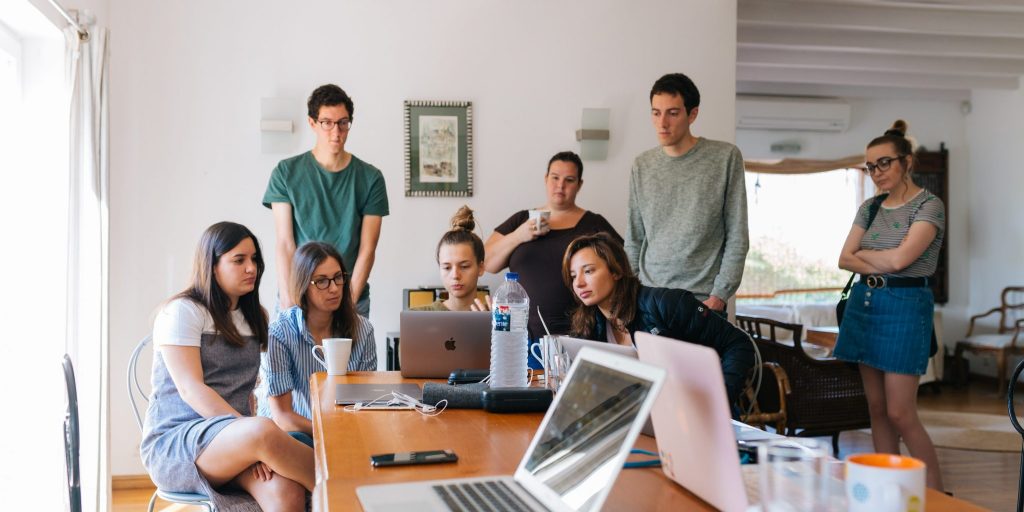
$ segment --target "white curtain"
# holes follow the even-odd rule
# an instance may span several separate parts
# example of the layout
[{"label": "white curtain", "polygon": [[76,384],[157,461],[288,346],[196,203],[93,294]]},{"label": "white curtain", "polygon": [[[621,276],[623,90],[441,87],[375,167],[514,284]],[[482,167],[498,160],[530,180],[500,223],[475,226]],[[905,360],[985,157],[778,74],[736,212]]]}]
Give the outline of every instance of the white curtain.
[{"label": "white curtain", "polygon": [[110,510],[109,456],[108,301],[108,63],[107,30],[80,19],[90,35],[84,41],[73,28],[66,29],[68,76],[71,84],[68,233],[67,325],[66,348],[76,368],[81,427],[81,474],[83,510]]}]

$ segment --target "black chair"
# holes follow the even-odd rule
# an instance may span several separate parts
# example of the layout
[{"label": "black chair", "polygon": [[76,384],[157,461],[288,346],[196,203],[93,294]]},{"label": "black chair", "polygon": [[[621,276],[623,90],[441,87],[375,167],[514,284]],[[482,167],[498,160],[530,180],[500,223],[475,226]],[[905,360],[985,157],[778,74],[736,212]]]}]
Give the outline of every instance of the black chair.
[{"label": "black chair", "polygon": [[76,381],[71,360],[66,353],[63,357],[63,370],[66,386],[67,406],[64,424],[64,438],[66,470],[68,488],[69,510],[73,512],[82,512],[82,505],[80,475],[80,439]]},{"label": "black chair", "polygon": [[1008,401],[1008,412],[1010,420],[1014,427],[1022,436],[1022,447],[1017,505],[1016,512],[1024,512],[1024,429],[1017,418],[1014,402],[1014,394],[1015,386],[1024,368],[1024,361],[1021,361],[1017,366],[1011,377],[1007,391]]}]

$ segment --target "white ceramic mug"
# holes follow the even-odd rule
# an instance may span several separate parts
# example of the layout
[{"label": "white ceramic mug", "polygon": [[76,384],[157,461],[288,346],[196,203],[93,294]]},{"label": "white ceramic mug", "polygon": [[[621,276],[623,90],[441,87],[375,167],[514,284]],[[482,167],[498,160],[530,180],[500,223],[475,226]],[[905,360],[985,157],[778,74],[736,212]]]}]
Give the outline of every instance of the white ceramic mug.
[{"label": "white ceramic mug", "polygon": [[540,210],[534,209],[529,211],[529,219],[533,220],[535,221],[534,228],[535,231],[541,231],[547,229],[548,224],[551,212],[546,210]]},{"label": "white ceramic mug", "polygon": [[[327,370],[328,375],[346,375],[352,346],[352,338],[326,338],[322,340],[322,345],[317,345],[311,348],[313,357],[324,366]],[[319,348],[323,355],[317,353]]]},{"label": "white ceramic mug", "polygon": [[535,344],[530,345],[530,353],[541,363],[542,367],[546,370],[553,354],[559,349],[560,344],[556,336],[552,335],[545,335]]},{"label": "white ceramic mug", "polygon": [[925,496],[926,466],[924,462],[911,457],[890,454],[868,453],[848,456],[846,460],[846,479],[845,483],[849,510],[855,512],[923,512],[925,508]]}]

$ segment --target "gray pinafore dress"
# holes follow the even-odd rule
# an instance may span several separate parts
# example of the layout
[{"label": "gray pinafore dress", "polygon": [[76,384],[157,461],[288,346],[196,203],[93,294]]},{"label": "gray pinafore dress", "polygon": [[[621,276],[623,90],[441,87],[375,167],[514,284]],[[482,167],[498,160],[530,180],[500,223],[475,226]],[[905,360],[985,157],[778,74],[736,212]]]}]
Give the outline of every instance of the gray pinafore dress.
[{"label": "gray pinafore dress", "polygon": [[[252,497],[240,489],[217,492],[198,471],[194,462],[219,432],[237,418],[230,416],[202,417],[183,400],[168,372],[160,351],[155,349],[152,370],[152,394],[143,430],[143,439],[140,447],[143,463],[157,487],[166,491],[207,494],[219,510],[244,511],[261,511],[260,507]],[[260,364],[260,350],[258,341],[252,336],[245,337],[246,345],[238,348],[219,334],[202,333],[200,352],[205,383],[215,391],[236,410],[247,415],[251,415],[249,398],[255,386]]]}]

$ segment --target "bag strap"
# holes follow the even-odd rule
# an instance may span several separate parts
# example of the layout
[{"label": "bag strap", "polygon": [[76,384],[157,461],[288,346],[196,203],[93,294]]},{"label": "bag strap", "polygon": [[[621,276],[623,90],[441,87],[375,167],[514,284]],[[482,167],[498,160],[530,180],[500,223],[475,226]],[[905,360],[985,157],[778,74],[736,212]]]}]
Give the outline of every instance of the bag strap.
[{"label": "bag strap", "polygon": [[[866,232],[870,228],[881,206],[881,203],[890,195],[886,193],[875,197],[869,207],[869,214],[867,227],[865,230]],[[849,279],[841,295],[841,300],[845,300],[848,299],[853,282],[857,274],[854,271]]]}]

